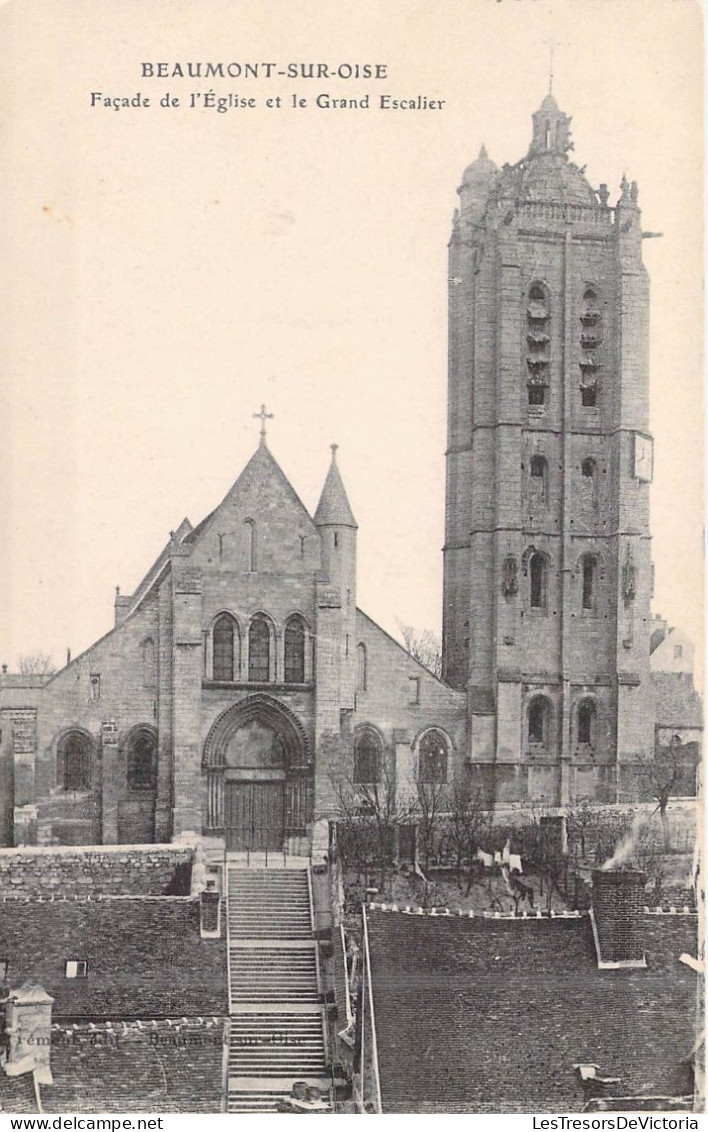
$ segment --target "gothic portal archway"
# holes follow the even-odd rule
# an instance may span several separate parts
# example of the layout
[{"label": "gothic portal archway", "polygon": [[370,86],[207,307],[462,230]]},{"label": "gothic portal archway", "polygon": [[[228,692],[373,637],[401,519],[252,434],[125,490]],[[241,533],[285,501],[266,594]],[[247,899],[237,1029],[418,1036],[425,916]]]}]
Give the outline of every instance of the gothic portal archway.
[{"label": "gothic portal archway", "polygon": [[273,697],[262,694],[250,697],[228,709],[215,721],[205,742],[203,766],[207,779],[207,832],[224,834],[227,850],[280,850],[288,838],[303,835],[311,812],[312,774],[306,736],[297,718]]}]

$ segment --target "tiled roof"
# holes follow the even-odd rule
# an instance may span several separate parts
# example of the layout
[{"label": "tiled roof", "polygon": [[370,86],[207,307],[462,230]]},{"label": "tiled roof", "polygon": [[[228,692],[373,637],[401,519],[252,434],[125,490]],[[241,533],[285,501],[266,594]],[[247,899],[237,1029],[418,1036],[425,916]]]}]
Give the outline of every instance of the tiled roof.
[{"label": "tiled roof", "polygon": [[701,728],[703,715],[701,699],[694,686],[692,673],[669,673],[653,672],[651,678],[654,691],[656,722],[660,727],[689,728]]},{"label": "tiled roof", "polygon": [[38,1113],[38,1109],[34,1090],[33,1077],[29,1072],[17,1077],[8,1077],[0,1069],[0,1113]]},{"label": "tiled roof", "polygon": [[185,1041],[183,1033],[176,1033],[173,1042],[164,1030],[137,1035],[131,1031],[115,1045],[52,1042],[52,1069],[55,1085],[42,1089],[43,1108],[47,1112],[219,1112],[221,1107],[223,1022],[216,1026],[191,1027]]},{"label": "tiled roof", "polygon": [[683,951],[695,954],[696,919],[692,916],[644,916],[647,970],[598,971],[589,918],[506,920],[433,917],[374,911],[367,914],[383,1113],[579,1111],[585,1103],[573,1073],[573,1063],[589,1062],[622,1079],[621,1089],[628,1094],[671,1094],[684,1090],[679,1063],[692,1049],[696,991],[695,974],[677,960]]},{"label": "tiled roof", "polygon": [[[8,957],[10,986],[18,986],[27,981],[40,984],[54,998],[53,1017],[92,1018],[183,1016],[228,1013],[225,939],[200,939],[199,900],[166,897],[56,901],[16,900],[0,901],[0,957]],[[89,959],[88,978],[65,979],[65,960]]]},{"label": "tiled roof", "polygon": [[[53,1084],[41,1086],[42,1108],[47,1113],[176,1112],[220,1112],[222,1092],[224,1019],[205,1018],[174,1026],[168,1024],[115,1026],[111,1030],[104,1025],[52,1028],[51,1061]],[[37,1112],[31,1073],[8,1079],[0,1070],[0,1111]]]}]

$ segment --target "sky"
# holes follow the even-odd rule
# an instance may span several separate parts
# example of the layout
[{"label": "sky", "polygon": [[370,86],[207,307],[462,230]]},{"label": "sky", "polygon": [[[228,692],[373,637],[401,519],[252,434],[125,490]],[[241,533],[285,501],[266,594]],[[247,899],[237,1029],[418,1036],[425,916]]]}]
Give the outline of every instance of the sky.
[{"label": "sky", "polygon": [[[185,515],[195,524],[224,497],[259,441],[253,413],[267,403],[270,448],[308,508],[314,511],[334,443],[359,529],[359,605],[394,634],[399,621],[440,633],[447,359],[447,243],[462,172],[484,143],[496,164],[520,160],[529,147],[532,114],[548,90],[551,45],[554,95],[573,120],[574,155],[593,185],[608,182],[613,204],[623,172],[638,184],[645,229],[664,234],[643,244],[652,286],[651,423],[656,442],[652,518],[656,610],[700,641],[702,625],[702,38],[700,6],[687,0],[363,0],[345,7],[320,0],[12,0],[0,6],[0,30],[9,61],[0,80],[0,148],[6,192],[0,246],[6,281],[0,303],[2,397],[0,519],[5,536],[0,565],[0,660],[14,670],[20,654],[48,653],[59,663],[111,628],[115,585],[130,594]],[[143,63],[259,63],[259,75],[205,79],[148,77]],[[276,70],[312,64],[385,67],[383,78],[279,76]],[[444,101],[441,110],[378,109],[381,96]],[[203,104],[208,92],[257,102],[220,112]],[[319,97],[371,100],[369,108],[316,107]],[[150,106],[106,107],[104,98],[138,100]]]}]

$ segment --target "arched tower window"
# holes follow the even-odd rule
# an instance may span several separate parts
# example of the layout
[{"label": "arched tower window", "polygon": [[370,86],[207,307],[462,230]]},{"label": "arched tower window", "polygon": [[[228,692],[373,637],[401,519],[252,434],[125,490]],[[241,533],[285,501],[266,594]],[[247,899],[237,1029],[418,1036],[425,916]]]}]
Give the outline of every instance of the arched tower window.
[{"label": "arched tower window", "polygon": [[597,570],[597,560],[594,555],[587,554],[582,557],[582,608],[586,611],[592,611],[596,608]]},{"label": "arched tower window", "polygon": [[305,623],[300,615],[294,615],[287,621],[284,637],[284,678],[286,683],[305,683],[305,648],[306,630]]},{"label": "arched tower window", "polygon": [[528,402],[529,406],[543,407],[546,403],[549,378],[550,310],[548,292],[545,286],[539,282],[533,282],[529,288],[526,317],[526,340],[527,344],[526,367],[526,378]]},{"label": "arched tower window", "polygon": [[270,627],[266,618],[259,613],[252,619],[249,630],[249,681],[256,682],[268,682],[270,678]]},{"label": "arched tower window", "polygon": [[546,459],[541,455],[536,454],[532,456],[530,464],[530,495],[532,504],[541,505],[546,505],[548,498],[548,467]]},{"label": "arched tower window", "polygon": [[577,740],[578,744],[594,748],[596,745],[596,734],[597,710],[595,702],[591,698],[587,698],[580,701],[577,711]]},{"label": "arched tower window", "polygon": [[86,792],[90,790],[91,782],[91,761],[93,749],[93,744],[89,736],[79,731],[73,731],[66,735],[60,742],[57,752],[57,784],[64,792]]},{"label": "arched tower window", "polygon": [[247,518],[244,522],[246,530],[246,552],[247,568],[248,572],[256,572],[257,568],[257,536],[255,519]]},{"label": "arched tower window", "polygon": [[213,680],[218,681],[232,682],[234,678],[234,659],[235,629],[233,618],[226,614],[222,614],[215,622],[213,632]]},{"label": "arched tower window", "polygon": [[157,742],[154,733],[147,729],[141,728],[129,738],[127,757],[127,779],[128,789],[132,791],[155,789],[157,773]]},{"label": "arched tower window", "polygon": [[531,556],[529,564],[530,588],[530,608],[535,609],[545,609],[547,602],[547,563],[544,555],[535,551]]},{"label": "arched tower window", "polygon": [[596,461],[591,457],[587,457],[582,461],[581,468],[581,491],[583,500],[586,507],[594,509],[597,505],[597,489],[598,485],[597,476],[597,468]]},{"label": "arched tower window", "polygon": [[354,749],[354,784],[375,784],[380,783],[382,755],[382,744],[380,738],[373,731],[367,730],[357,736]]},{"label": "arched tower window", "polygon": [[434,729],[426,732],[420,740],[419,749],[418,780],[420,784],[441,784],[447,782],[448,765],[448,745],[444,736],[440,731]]},{"label": "arched tower window", "polygon": [[361,641],[357,646],[357,662],[358,666],[357,673],[357,690],[366,692],[368,675],[367,668],[367,652],[366,645]]},{"label": "arched tower window", "polygon": [[528,728],[528,741],[530,745],[538,747],[548,747],[550,738],[550,703],[545,696],[540,695],[533,698],[529,703],[527,716]]},{"label": "arched tower window", "polygon": [[581,376],[580,386],[582,407],[592,408],[597,406],[600,372],[603,367],[602,357],[603,329],[598,290],[593,286],[587,286],[583,292],[581,310],[580,366]]}]

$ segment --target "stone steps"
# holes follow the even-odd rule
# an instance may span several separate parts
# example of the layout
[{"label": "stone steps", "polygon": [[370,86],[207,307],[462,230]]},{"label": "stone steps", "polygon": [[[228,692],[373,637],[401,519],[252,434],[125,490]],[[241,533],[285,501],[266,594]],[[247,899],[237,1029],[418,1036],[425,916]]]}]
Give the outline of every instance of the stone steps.
[{"label": "stone steps", "polygon": [[277,1112],[277,1102],[290,1094],[277,1092],[243,1092],[237,1091],[229,1094],[227,1112],[260,1113]]},{"label": "stone steps", "polygon": [[294,1082],[304,1080],[327,1089],[327,1070],[315,944],[313,939],[309,882],[306,869],[233,869],[228,870],[227,898],[231,1015],[231,1032],[228,1057],[229,1088],[228,1112],[277,1112],[278,1100],[289,1096]]}]

